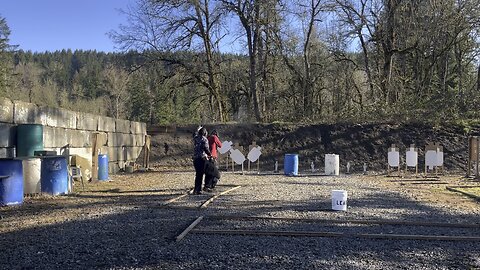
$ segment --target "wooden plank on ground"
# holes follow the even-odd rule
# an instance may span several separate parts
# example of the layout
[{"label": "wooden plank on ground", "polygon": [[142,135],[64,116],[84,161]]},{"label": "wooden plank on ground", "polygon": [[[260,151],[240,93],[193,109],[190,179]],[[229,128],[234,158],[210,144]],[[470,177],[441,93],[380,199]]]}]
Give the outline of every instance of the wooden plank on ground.
[{"label": "wooden plank on ground", "polygon": [[441,180],[439,179],[394,179],[396,180],[391,180],[389,181],[394,183],[397,182],[438,182]]},{"label": "wooden plank on ground", "polygon": [[463,191],[457,188],[453,188],[448,186],[445,188],[450,191],[460,193],[469,197],[477,201],[480,201],[480,196],[478,196],[474,194],[472,194],[468,192]]},{"label": "wooden plank on ground", "polygon": [[208,216],[209,219],[240,220],[263,220],[286,221],[311,222],[316,223],[330,223],[345,224],[347,223],[371,225],[369,224],[390,225],[419,226],[434,227],[441,227],[464,228],[480,228],[480,224],[472,223],[473,224],[450,223],[428,222],[407,221],[403,220],[353,220],[323,219],[311,219],[293,218],[271,217],[247,216],[227,216],[219,215],[217,216]]},{"label": "wooden plank on ground", "polygon": [[180,199],[184,197],[188,196],[188,194],[183,194],[181,195],[176,197],[168,200],[162,203],[162,205],[167,205]]},{"label": "wooden plank on ground", "polygon": [[237,186],[222,192],[212,197],[206,201],[201,205],[200,204],[200,208],[202,208],[206,207],[214,200],[220,196],[230,192],[237,189],[241,187],[242,186]]},{"label": "wooden plank on ground", "polygon": [[447,185],[451,183],[445,182],[396,182],[402,185],[435,185],[433,184],[438,185]]},{"label": "wooden plank on ground", "polygon": [[448,186],[448,188],[454,188],[452,189],[461,188],[467,189],[470,188],[480,188],[480,185],[474,185],[476,186],[470,185],[458,185],[456,186]]},{"label": "wooden plank on ground", "polygon": [[302,231],[304,232],[296,231],[269,231],[247,230],[214,230],[204,229],[202,230],[192,230],[192,233],[205,234],[214,234],[237,235],[271,236],[307,237],[334,237],[357,238],[382,239],[399,240],[428,240],[451,241],[480,241],[480,237],[474,236],[449,236],[427,235],[413,235],[391,234],[358,234],[352,233],[330,232],[312,232]]},{"label": "wooden plank on ground", "polygon": [[182,240],[194,227],[200,223],[200,222],[204,217],[205,216],[200,216],[179,235],[176,238],[176,242],[178,242]]}]

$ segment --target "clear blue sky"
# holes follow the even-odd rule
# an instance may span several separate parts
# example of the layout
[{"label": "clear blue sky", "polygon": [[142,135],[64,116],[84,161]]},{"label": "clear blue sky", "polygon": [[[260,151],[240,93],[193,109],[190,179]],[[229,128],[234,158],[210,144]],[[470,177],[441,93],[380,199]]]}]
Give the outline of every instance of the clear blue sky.
[{"label": "clear blue sky", "polygon": [[19,45],[20,49],[36,52],[52,51],[66,49],[98,50],[108,52],[115,51],[113,43],[106,34],[110,30],[118,29],[118,25],[125,22],[126,16],[119,13],[118,9],[125,9],[130,4],[134,4],[136,0],[0,0],[0,16],[5,18],[11,31],[9,45]]}]

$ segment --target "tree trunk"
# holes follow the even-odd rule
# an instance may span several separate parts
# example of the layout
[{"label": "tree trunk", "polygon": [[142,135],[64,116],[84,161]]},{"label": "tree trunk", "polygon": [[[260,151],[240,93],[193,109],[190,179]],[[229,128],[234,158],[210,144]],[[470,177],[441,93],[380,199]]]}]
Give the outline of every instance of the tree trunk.
[{"label": "tree trunk", "polygon": [[[196,20],[199,26],[200,35],[202,39],[206,56],[207,67],[208,81],[210,96],[214,100],[210,99],[210,104],[212,107],[212,114],[214,109],[214,103],[215,103],[219,119],[222,123],[226,121],[224,112],[224,108],[221,100],[220,89],[219,84],[217,78],[213,52],[210,34],[209,30],[211,26],[210,23],[209,2],[208,0],[204,0],[203,9],[200,8],[200,4],[198,1],[194,1],[195,11],[197,16]],[[205,19],[205,25],[203,20],[203,19]]]},{"label": "tree trunk", "polygon": [[364,57],[364,66],[367,77],[367,82],[369,86],[370,96],[373,102],[375,98],[375,96],[374,87],[370,68],[368,50],[367,45],[365,41],[362,33],[360,29],[357,33],[357,35],[359,38],[361,44],[362,50]]},{"label": "tree trunk", "polygon": [[477,74],[477,94],[480,93],[480,65],[479,63]]},{"label": "tree trunk", "polygon": [[310,50],[310,41],[313,29],[314,18],[315,19],[313,14],[311,14],[306,40],[303,47],[304,72],[305,72],[304,80],[302,82],[302,88],[303,94],[302,98],[303,104],[303,116],[306,117],[310,116],[311,112],[311,94],[312,90],[311,75]]},{"label": "tree trunk", "polygon": [[385,11],[387,16],[383,30],[383,39],[382,43],[383,55],[384,65],[383,63],[382,78],[381,83],[383,92],[384,100],[385,104],[390,104],[394,102],[395,98],[391,90],[392,69],[393,63],[393,57],[394,53],[393,49],[395,42],[395,10],[398,4],[395,0],[387,0],[386,2]]},{"label": "tree trunk", "polygon": [[261,122],[262,120],[259,103],[259,98],[257,90],[257,74],[256,70],[257,68],[257,64],[258,40],[260,33],[260,26],[258,21],[259,8],[259,4],[255,1],[255,11],[253,17],[251,24],[247,21],[243,19],[242,23],[246,31],[249,55],[249,86],[251,99],[253,102],[253,106],[255,118],[257,122]]},{"label": "tree trunk", "polygon": [[261,122],[262,120],[259,104],[259,98],[257,90],[256,65],[256,58],[255,54],[254,54],[249,57],[250,61],[249,81],[249,85],[251,100],[253,101],[253,105],[254,113],[256,121]]},{"label": "tree trunk", "polygon": [[460,111],[464,111],[465,107],[465,98],[463,86],[463,76],[462,57],[463,55],[461,50],[458,45],[457,47],[456,45],[455,52],[457,64],[457,68],[458,86],[458,103]]}]

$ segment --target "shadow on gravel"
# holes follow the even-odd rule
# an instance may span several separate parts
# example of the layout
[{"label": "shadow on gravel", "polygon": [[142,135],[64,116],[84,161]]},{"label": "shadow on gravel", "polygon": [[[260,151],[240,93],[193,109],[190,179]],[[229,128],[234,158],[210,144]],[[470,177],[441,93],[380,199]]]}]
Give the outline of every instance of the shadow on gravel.
[{"label": "shadow on gravel", "polygon": [[126,194],[143,193],[170,192],[175,191],[180,192],[184,192],[187,190],[185,189],[162,189],[142,190],[131,190],[123,191],[119,188],[115,188],[115,189],[102,190],[78,193],[71,196],[75,196],[80,197],[85,196],[85,194],[104,193],[115,193]]},{"label": "shadow on gravel", "polygon": [[[99,195],[85,192],[87,193],[71,194],[66,196],[41,198],[41,200],[36,200],[32,202],[27,202],[20,206],[0,208],[1,212],[2,218],[13,218],[17,216],[30,216],[34,220],[37,215],[47,215],[57,211],[68,211],[72,209],[83,209],[87,210],[93,208],[101,209],[110,207],[138,205],[142,206],[159,204],[178,195],[178,194],[174,194],[156,195],[152,194],[148,195]],[[179,194],[186,192],[185,190],[179,189]]]},{"label": "shadow on gravel", "polygon": [[100,269],[116,267],[142,267],[148,265],[154,265],[165,267],[176,264],[174,258],[170,259],[166,255],[174,244],[174,238],[186,227],[191,223],[196,216],[185,211],[182,215],[176,215],[167,209],[156,209],[140,208],[133,211],[105,215],[87,220],[71,221],[56,225],[42,226],[24,230],[0,234],[0,269]]}]

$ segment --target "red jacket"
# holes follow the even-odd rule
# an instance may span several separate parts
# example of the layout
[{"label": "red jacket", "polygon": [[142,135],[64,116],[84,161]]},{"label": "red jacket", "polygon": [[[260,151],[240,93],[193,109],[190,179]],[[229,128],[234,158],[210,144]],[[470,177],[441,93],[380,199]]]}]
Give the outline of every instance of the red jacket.
[{"label": "red jacket", "polygon": [[218,147],[222,147],[222,144],[218,137],[219,136],[214,135],[210,135],[208,138],[209,147],[211,154],[212,157],[216,159],[218,156],[217,149]]}]

